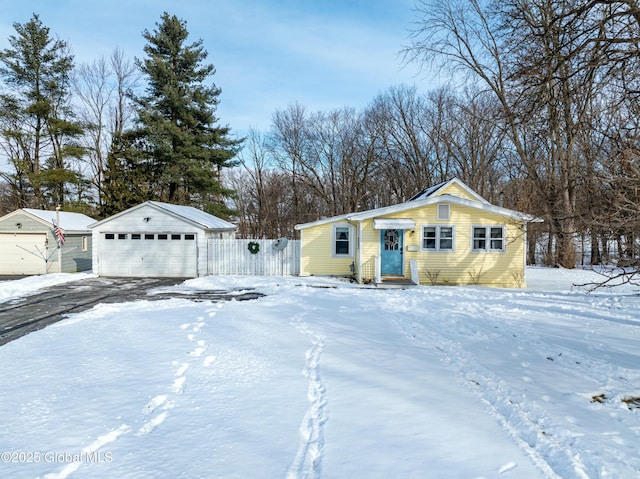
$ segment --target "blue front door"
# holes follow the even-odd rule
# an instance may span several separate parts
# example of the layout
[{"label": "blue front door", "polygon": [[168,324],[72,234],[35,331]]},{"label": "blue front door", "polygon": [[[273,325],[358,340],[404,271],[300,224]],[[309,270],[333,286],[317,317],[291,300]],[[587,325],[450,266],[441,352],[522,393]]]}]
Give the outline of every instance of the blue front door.
[{"label": "blue front door", "polygon": [[381,230],[380,240],[381,262],[381,274],[386,275],[401,275],[403,272],[403,264],[402,260],[403,248],[403,235],[404,231],[400,229],[389,229],[385,230]]}]

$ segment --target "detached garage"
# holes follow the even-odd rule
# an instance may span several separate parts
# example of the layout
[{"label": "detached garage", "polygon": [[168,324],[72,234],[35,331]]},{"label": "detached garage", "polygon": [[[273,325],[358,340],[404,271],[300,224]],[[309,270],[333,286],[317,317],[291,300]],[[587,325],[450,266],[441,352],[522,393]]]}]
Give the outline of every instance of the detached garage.
[{"label": "detached garage", "polygon": [[148,201],[91,225],[93,244],[93,272],[101,276],[128,277],[195,277],[207,275],[207,243],[210,238],[223,239],[234,238],[236,226],[219,218],[192,207],[175,205],[160,202]]},{"label": "detached garage", "polygon": [[[96,221],[85,215],[71,212],[42,210],[22,208],[0,218],[0,275],[35,275],[51,273],[86,271],[91,269],[91,232],[88,226]],[[60,229],[60,237],[54,235],[54,222]]]}]

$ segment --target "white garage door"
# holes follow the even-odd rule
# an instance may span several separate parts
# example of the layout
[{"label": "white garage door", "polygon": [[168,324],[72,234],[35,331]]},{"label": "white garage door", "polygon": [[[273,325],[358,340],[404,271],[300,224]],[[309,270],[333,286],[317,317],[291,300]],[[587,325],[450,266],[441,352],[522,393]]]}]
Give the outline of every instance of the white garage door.
[{"label": "white garage door", "polygon": [[163,276],[178,277],[197,277],[197,235],[192,233],[124,233],[101,233],[100,244],[100,274],[104,276],[142,276],[159,277]]},{"label": "white garage door", "polygon": [[45,262],[43,257],[46,253],[45,250],[46,234],[42,233],[0,233],[0,274],[30,275],[37,274],[45,274]]}]

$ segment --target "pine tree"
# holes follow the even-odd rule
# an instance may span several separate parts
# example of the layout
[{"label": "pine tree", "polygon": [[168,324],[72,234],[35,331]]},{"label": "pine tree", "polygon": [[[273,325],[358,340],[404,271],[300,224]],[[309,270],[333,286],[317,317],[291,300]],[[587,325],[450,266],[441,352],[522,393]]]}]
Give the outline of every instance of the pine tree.
[{"label": "pine tree", "polygon": [[14,23],[16,34],[8,38],[11,47],[0,52],[0,74],[7,86],[6,93],[0,96],[0,118],[3,146],[16,173],[3,175],[10,183],[18,200],[16,206],[33,206],[42,207],[65,203],[65,185],[82,183],[82,177],[70,167],[69,160],[83,157],[84,149],[78,146],[77,140],[82,133],[82,127],[74,119],[69,105],[70,95],[70,77],[73,67],[73,58],[65,41],[52,39],[48,28],[44,26],[36,14],[25,24]]},{"label": "pine tree", "polygon": [[215,73],[214,65],[204,63],[208,55],[202,45],[202,39],[187,45],[188,33],[185,22],[165,12],[153,32],[144,31],[143,36],[148,43],[144,48],[145,60],[136,59],[136,63],[147,80],[146,94],[134,98],[137,107],[138,119],[137,128],[124,134],[123,140],[128,146],[127,160],[145,173],[137,175],[139,183],[136,187],[139,193],[153,199],[180,204],[199,206],[210,212],[226,216],[229,212],[224,205],[224,199],[232,193],[221,186],[220,175],[222,168],[234,165],[233,159],[242,141],[230,138],[230,128],[216,125],[218,119],[215,115],[221,90],[212,84],[208,86],[205,82]]}]

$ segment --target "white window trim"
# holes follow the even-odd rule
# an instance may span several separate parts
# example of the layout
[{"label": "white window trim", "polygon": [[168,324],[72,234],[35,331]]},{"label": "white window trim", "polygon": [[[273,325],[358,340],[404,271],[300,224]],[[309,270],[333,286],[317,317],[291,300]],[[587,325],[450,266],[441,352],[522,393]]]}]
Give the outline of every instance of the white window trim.
[{"label": "white window trim", "polygon": [[[506,225],[495,224],[493,225],[486,225],[478,224],[471,226],[470,235],[470,249],[472,253],[493,253],[502,254],[506,252]],[[482,249],[474,249],[474,228],[484,228],[486,232],[486,248]],[[491,239],[490,235],[491,231],[491,228],[502,228],[502,249],[491,249]]]},{"label": "white window trim", "polygon": [[[355,229],[352,224],[346,223],[334,223],[332,227],[331,246],[331,258],[354,258],[354,241]],[[348,228],[348,232],[349,254],[336,254],[336,228]]]},{"label": "white window trim", "polygon": [[[456,229],[455,225],[425,224],[420,226],[420,252],[435,252],[450,253],[455,252],[456,238]],[[429,249],[424,247],[424,228],[429,227],[436,228],[436,249]],[[441,236],[440,231],[443,227],[452,229],[452,249],[440,249],[440,242]]]},{"label": "white window trim", "polygon": [[[440,220],[448,220],[450,219],[451,211],[450,204],[448,203],[439,203],[436,208],[437,212],[437,219]],[[441,216],[440,211],[440,207],[442,206],[446,206],[447,208],[447,216],[445,217]]]}]

